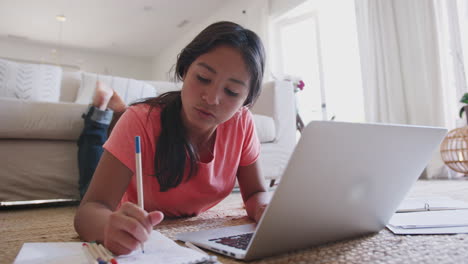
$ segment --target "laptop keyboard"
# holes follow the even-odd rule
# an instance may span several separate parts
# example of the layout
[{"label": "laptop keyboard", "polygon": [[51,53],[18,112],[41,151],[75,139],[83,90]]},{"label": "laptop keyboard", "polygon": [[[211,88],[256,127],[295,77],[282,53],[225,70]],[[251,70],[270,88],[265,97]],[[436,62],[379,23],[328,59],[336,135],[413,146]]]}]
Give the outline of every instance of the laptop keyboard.
[{"label": "laptop keyboard", "polygon": [[246,233],[246,234],[231,236],[212,239],[208,241],[213,241],[217,243],[221,244],[240,249],[246,250],[249,243],[253,235],[253,233]]}]

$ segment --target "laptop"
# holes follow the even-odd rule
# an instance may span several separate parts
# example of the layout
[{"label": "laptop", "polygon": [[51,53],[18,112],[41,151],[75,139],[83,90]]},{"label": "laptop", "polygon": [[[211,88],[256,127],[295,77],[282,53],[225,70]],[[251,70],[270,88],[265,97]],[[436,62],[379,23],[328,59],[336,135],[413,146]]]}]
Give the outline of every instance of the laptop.
[{"label": "laptop", "polygon": [[328,121],[313,121],[305,128],[271,200],[258,224],[243,225],[193,232],[179,233],[176,238],[236,259],[251,260],[265,257],[336,241],[378,232],[384,228],[409,190],[419,177],[430,160],[435,150],[447,132],[445,128],[381,124],[365,124]]}]

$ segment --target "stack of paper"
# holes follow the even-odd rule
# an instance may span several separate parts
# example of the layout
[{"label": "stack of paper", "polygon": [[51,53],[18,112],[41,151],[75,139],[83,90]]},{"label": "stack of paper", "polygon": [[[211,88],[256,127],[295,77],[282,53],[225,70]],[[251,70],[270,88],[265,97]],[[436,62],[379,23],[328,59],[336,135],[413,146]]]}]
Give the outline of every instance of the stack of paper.
[{"label": "stack of paper", "polygon": [[[216,258],[196,251],[191,249],[179,246],[178,244],[156,231],[153,231],[149,240],[145,244],[145,254],[138,250],[128,255],[115,257],[119,264],[132,263],[136,263],[140,264],[147,263],[217,263]],[[82,249],[82,242],[48,242],[46,243],[25,243],[15,260],[14,264],[25,263],[89,263]]]},{"label": "stack of paper", "polygon": [[387,226],[393,233],[398,234],[445,234],[468,233],[468,203],[446,197],[429,197],[425,198],[414,198],[403,201],[398,210],[390,220]]}]

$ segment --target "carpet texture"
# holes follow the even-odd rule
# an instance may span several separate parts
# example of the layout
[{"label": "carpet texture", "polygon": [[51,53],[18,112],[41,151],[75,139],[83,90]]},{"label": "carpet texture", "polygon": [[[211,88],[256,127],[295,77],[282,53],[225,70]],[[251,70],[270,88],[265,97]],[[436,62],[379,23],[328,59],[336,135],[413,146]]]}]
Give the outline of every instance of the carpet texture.
[{"label": "carpet texture", "polygon": [[[446,235],[434,235],[398,236],[385,229],[376,234],[329,244],[313,248],[267,258],[250,263],[468,263],[468,234]],[[76,206],[60,206],[62,207],[6,210],[0,210],[0,263],[12,263],[24,242],[64,242],[79,241],[79,237],[73,229],[73,219]],[[242,199],[238,193],[233,193],[220,204],[197,217],[181,219],[172,219],[164,220],[157,228],[161,233],[173,239],[177,233],[184,231],[194,231],[212,228],[250,223],[242,206]],[[446,196],[468,202],[468,181],[464,180],[454,181],[418,181],[410,193],[410,197],[433,196]],[[219,261],[223,263],[245,263],[213,254],[218,256]]]}]

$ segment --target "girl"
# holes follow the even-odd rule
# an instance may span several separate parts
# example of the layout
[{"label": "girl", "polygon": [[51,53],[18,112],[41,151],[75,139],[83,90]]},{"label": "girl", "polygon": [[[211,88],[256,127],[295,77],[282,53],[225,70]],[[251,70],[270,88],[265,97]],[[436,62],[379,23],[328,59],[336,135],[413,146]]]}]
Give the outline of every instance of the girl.
[{"label": "girl", "polygon": [[[231,193],[237,178],[248,216],[258,222],[269,199],[258,164],[260,144],[255,132],[252,116],[247,107],[251,106],[259,95],[264,68],[264,48],[258,36],[253,32],[232,22],[218,22],[207,27],[179,53],[175,67],[176,77],[183,82],[181,91],[167,93],[131,106],[123,113],[103,147],[104,151],[95,171],[89,187],[77,211],[74,222],[76,231],[84,240],[101,242],[115,254],[128,254],[147,240],[153,227],[162,221],[164,215],[171,217],[196,216],[214,206]],[[141,136],[145,211],[137,206],[134,151],[134,139],[136,135]]]}]

